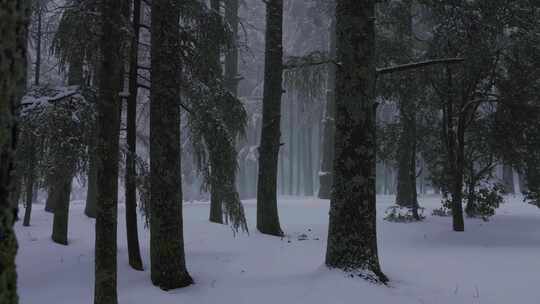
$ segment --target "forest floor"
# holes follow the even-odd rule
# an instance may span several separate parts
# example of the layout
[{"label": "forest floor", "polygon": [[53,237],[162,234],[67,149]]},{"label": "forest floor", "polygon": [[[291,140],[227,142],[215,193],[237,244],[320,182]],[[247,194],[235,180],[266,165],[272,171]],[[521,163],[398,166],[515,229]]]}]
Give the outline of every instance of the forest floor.
[{"label": "forest floor", "polygon": [[[384,210],[392,203],[392,196],[378,196],[379,249],[382,268],[391,280],[390,287],[375,285],[323,266],[327,233],[329,202],[310,198],[280,198],[279,209],[282,226],[287,235],[283,239],[262,235],[255,230],[255,202],[251,200],[245,202],[251,234],[234,235],[229,227],[208,222],[209,205],[205,203],[185,203],[184,208],[184,229],[187,265],[196,283],[186,288],[165,293],[151,285],[149,271],[149,237],[141,218],[139,229],[144,263],[147,270],[143,272],[132,270],[128,265],[123,204],[119,209],[119,228],[118,277],[119,303],[124,304],[278,304],[339,304],[343,303],[390,304],[422,303],[427,304],[540,304],[540,209],[523,203],[519,196],[509,197],[489,222],[473,219],[466,219],[466,232],[459,233],[451,231],[451,219],[431,216],[431,210],[440,206],[440,197],[422,197],[420,202],[426,209],[427,218],[424,222],[411,224],[391,223],[382,220]],[[20,304],[91,304],[93,297],[94,264],[93,259],[94,221],[83,215],[84,205],[74,200],[71,205],[69,229],[69,246],[55,245],[50,239],[52,215],[43,211],[43,205],[35,205],[31,227],[23,227],[19,221],[16,228],[20,245],[18,261]]]}]

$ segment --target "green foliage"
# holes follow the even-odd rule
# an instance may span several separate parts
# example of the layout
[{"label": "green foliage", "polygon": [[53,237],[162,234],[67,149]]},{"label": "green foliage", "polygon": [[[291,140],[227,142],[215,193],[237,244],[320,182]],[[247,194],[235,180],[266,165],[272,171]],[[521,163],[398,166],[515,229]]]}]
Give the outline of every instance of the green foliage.
[{"label": "green foliage", "polygon": [[[20,132],[16,166],[19,176],[34,175],[37,182],[42,186],[49,185],[57,180],[59,176],[71,175],[85,172],[88,155],[88,144],[90,140],[90,130],[94,130],[96,116],[93,104],[87,101],[77,86],[67,87],[57,87],[44,86],[32,88],[22,100],[22,109],[19,124]],[[88,91],[86,96],[92,96],[92,92]]]},{"label": "green foliage", "polygon": [[465,209],[465,211],[468,217],[476,218],[480,218],[484,220],[484,221],[488,221],[491,216],[495,215],[496,210],[504,201],[502,196],[503,192],[501,187],[497,185],[492,186],[482,187],[469,194],[469,201]]},{"label": "green foliage", "polygon": [[52,43],[51,52],[59,59],[61,64],[65,66],[77,62],[82,61],[95,62],[99,53],[99,39],[101,31],[100,26],[99,16],[96,11],[96,0],[72,0],[68,2],[69,6],[64,10]]}]

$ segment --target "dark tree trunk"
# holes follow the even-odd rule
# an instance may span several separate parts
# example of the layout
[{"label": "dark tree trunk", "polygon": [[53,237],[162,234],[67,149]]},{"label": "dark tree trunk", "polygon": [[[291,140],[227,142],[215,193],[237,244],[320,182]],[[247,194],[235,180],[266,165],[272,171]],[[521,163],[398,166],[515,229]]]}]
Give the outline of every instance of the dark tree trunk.
[{"label": "dark tree trunk", "polygon": [[26,71],[26,39],[29,11],[29,2],[24,1],[0,0],[0,33],[2,33],[0,48],[0,135],[0,181],[0,299],[3,304],[18,304],[17,285],[17,277],[15,261],[18,245],[13,226],[17,213],[17,205],[18,201],[14,201],[14,168],[17,133],[16,118],[16,110],[19,105],[22,92],[20,85],[24,88]]},{"label": "dark tree trunk", "polygon": [[32,205],[34,201],[35,177],[35,149],[32,149],[31,153],[30,151],[31,158],[28,163],[28,174],[25,179],[25,188],[26,186],[25,193],[25,211],[23,223],[23,226],[30,226],[31,215],[32,209]]},{"label": "dark tree trunk", "polygon": [[152,40],[151,53],[151,80],[150,137],[150,177],[151,199],[150,234],[151,276],[152,283],[164,290],[168,290],[187,286],[192,284],[192,280],[186,268],[183,237],[181,173],[180,114],[179,101],[180,97],[181,65],[177,47],[179,43],[179,33],[176,29],[179,23],[179,8],[175,2],[167,0],[152,0],[151,25]]},{"label": "dark tree trunk", "polygon": [[136,179],[136,168],[135,164],[136,158],[136,134],[137,130],[136,121],[137,108],[138,86],[138,49],[141,12],[141,0],[133,0],[133,36],[130,47],[129,94],[127,101],[127,109],[126,118],[127,132],[126,132],[128,151],[126,158],[125,187],[126,228],[128,248],[129,265],[136,270],[143,270],[143,266],[141,257],[138,237],[137,216]]},{"label": "dark tree trunk", "polygon": [[41,63],[41,62],[42,28],[42,13],[43,13],[40,1],[37,1],[37,22],[36,45],[36,53],[35,70],[34,83],[37,87],[40,83]]},{"label": "dark tree trunk", "polygon": [[123,33],[122,28],[127,25],[121,23],[129,6],[129,0],[103,0],[100,5],[100,11],[103,33],[100,43],[101,60],[99,66],[99,98],[97,106],[98,117],[97,156],[97,201],[95,249],[95,271],[94,304],[118,304],[117,287],[117,234],[118,188],[119,136],[121,101],[120,94],[124,77],[123,72],[123,55],[124,51],[122,47]]},{"label": "dark tree trunk", "polygon": [[239,6],[239,0],[227,0],[225,7],[225,19],[231,28],[233,35],[233,42],[230,48],[226,53],[225,60],[225,81],[226,87],[234,96],[238,96],[238,88],[239,82],[242,78],[239,74],[238,68],[239,56],[238,41],[239,20],[238,16]]},{"label": "dark tree trunk", "polygon": [[95,146],[89,153],[90,154],[89,158],[87,183],[87,191],[85,208],[84,212],[88,217],[92,218],[96,218],[97,192],[97,179],[96,156]]},{"label": "dark tree trunk", "polygon": [[374,22],[375,0],[337,0],[336,11],[337,51],[337,61],[342,64],[337,71],[336,84],[336,126],[333,194],[331,201],[328,239],[326,257],[326,266],[353,271],[363,271],[382,282],[388,282],[387,277],[382,273],[379,263],[377,246],[375,176],[376,167],[375,108],[373,89],[375,77]]},{"label": "dark tree trunk", "polygon": [[[336,70],[336,66],[332,64],[329,67],[327,85],[326,107],[324,112],[323,123],[323,143],[321,168],[319,176],[320,180],[320,185],[318,197],[322,199],[330,199],[333,181],[334,142],[335,124],[335,92]],[[330,42],[329,49],[330,57],[335,58],[336,54],[336,21],[332,20],[330,28]]]},{"label": "dark tree trunk", "polygon": [[283,31],[283,0],[269,0],[266,5],[265,74],[263,104],[263,117],[261,139],[259,149],[259,161],[257,195],[257,228],[261,233],[279,236],[283,235],[279,221],[277,202],[277,181],[278,159],[280,143],[281,99],[283,91],[282,87],[283,57],[282,35]]},{"label": "dark tree trunk", "polygon": [[[225,189],[223,189],[223,181],[217,177],[220,164],[220,160],[218,155],[210,156],[211,170],[211,196],[209,220],[212,222],[222,224],[223,222],[223,198],[225,193]],[[220,57],[220,53],[219,46],[216,44],[208,58],[212,67],[210,71],[215,73],[209,73],[208,78],[209,76],[208,82],[216,81],[209,78],[221,78]],[[210,2],[213,13],[218,14],[220,13],[220,4],[221,0],[211,0]],[[217,142],[212,142],[210,145],[216,146]],[[216,141],[218,140],[212,137],[212,141]]]},{"label": "dark tree trunk", "polygon": [[505,163],[503,166],[503,177],[504,189],[505,193],[510,194],[515,194],[514,180],[513,171],[513,167],[510,165]]},{"label": "dark tree trunk", "polygon": [[[415,219],[419,220],[416,181],[416,98],[417,94],[414,84],[400,89],[399,95],[400,101],[399,108],[402,130],[400,138],[398,162],[398,174],[396,204],[400,206],[410,208]],[[401,7],[403,11],[403,25],[397,29],[398,39],[404,42],[408,42],[412,41],[413,31],[413,22],[412,1],[406,0],[401,2]],[[408,44],[408,49],[403,51],[407,61],[414,56],[413,46]],[[415,79],[405,74],[401,80],[410,83],[414,83]]]},{"label": "dark tree trunk", "polygon": [[55,180],[56,198],[55,196],[56,202],[55,203],[53,223],[52,240],[57,243],[63,245],[68,245],[68,229],[69,207],[71,191],[72,181],[72,177],[71,173],[64,172],[64,174],[59,174]]}]

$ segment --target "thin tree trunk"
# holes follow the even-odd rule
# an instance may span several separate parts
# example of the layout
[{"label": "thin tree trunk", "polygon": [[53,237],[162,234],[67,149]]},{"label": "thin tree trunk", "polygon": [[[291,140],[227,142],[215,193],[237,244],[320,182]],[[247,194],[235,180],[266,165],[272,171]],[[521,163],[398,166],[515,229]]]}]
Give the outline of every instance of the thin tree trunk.
[{"label": "thin tree trunk", "polygon": [[[216,155],[210,156],[211,170],[211,191],[210,210],[209,221],[216,223],[223,224],[223,200],[225,193],[225,189],[223,189],[223,181],[217,177],[220,165],[220,158]],[[218,45],[216,44],[209,57],[209,60],[212,66],[207,81],[209,83],[216,80],[210,78],[221,78],[220,55],[220,50]],[[210,3],[214,14],[220,14],[220,0],[211,0]],[[209,144],[215,148],[218,140],[213,138],[210,140],[215,141]]]},{"label": "thin tree trunk", "polygon": [[136,155],[136,134],[137,130],[136,121],[137,108],[138,86],[138,51],[141,11],[141,0],[133,0],[133,37],[130,48],[129,89],[129,96],[127,100],[127,109],[126,118],[127,132],[126,132],[128,151],[126,157],[125,188],[126,228],[128,249],[129,265],[136,270],[143,270],[143,265],[140,251],[138,235],[137,218],[136,177],[136,169],[135,165]]},{"label": "thin tree trunk", "polygon": [[152,283],[164,290],[168,290],[188,286],[193,282],[186,268],[183,237],[181,173],[180,112],[178,102],[180,98],[181,64],[178,51],[174,46],[179,45],[179,34],[177,27],[180,21],[179,8],[176,3],[168,0],[152,0],[151,31],[152,36],[151,55],[151,80],[150,135],[150,177],[151,199],[150,236],[151,275]]},{"label": "thin tree trunk", "polygon": [[375,0],[337,0],[336,11],[337,53],[337,61],[343,64],[337,71],[336,86],[336,126],[333,194],[331,201],[328,239],[326,257],[326,266],[351,271],[364,271],[366,275],[382,282],[389,281],[381,270],[378,256],[376,226],[376,200],[375,187],[376,153],[374,97],[372,90],[376,74],[375,70],[374,29]]},{"label": "thin tree trunk", "polygon": [[515,194],[514,180],[513,167],[506,163],[503,166],[503,177],[504,189],[505,193],[510,194]]},{"label": "thin tree trunk", "polygon": [[123,73],[123,53],[122,42],[124,25],[119,23],[124,19],[125,13],[129,6],[129,0],[102,0],[100,7],[100,12],[103,32],[100,45],[101,59],[98,70],[99,74],[99,98],[97,106],[98,117],[97,172],[97,205],[95,243],[95,269],[94,304],[118,304],[117,287],[117,231],[119,139],[121,101],[120,94],[124,78]]},{"label": "thin tree trunk", "polygon": [[97,212],[96,208],[97,202],[97,174],[95,148],[91,148],[91,151],[89,151],[89,157],[87,185],[87,191],[85,208],[84,212],[88,217],[92,218],[96,218],[96,214]]},{"label": "thin tree trunk", "polygon": [[31,149],[34,150],[30,152],[31,158],[28,165],[28,171],[25,181],[26,192],[25,197],[26,201],[25,206],[25,211],[23,223],[23,226],[30,226],[32,206],[34,198],[35,178],[35,149]]},{"label": "thin tree trunk", "polygon": [[41,63],[41,58],[42,30],[42,7],[40,1],[37,1],[38,5],[37,12],[37,21],[36,46],[36,53],[35,70],[34,83],[37,87],[40,83]]},{"label": "thin tree trunk", "polygon": [[268,0],[266,4],[266,30],[265,63],[265,75],[263,105],[263,117],[261,139],[259,149],[259,161],[257,195],[257,228],[261,233],[279,236],[283,235],[279,221],[277,202],[277,180],[278,158],[280,147],[280,131],[282,86],[283,58],[283,0]]},{"label": "thin tree trunk", "polygon": [[[333,178],[334,145],[335,121],[335,92],[336,70],[335,65],[329,65],[327,84],[326,107],[324,113],[323,122],[324,126],[322,158],[320,174],[319,173],[320,185],[318,197],[322,199],[330,199],[332,190]],[[331,57],[335,59],[336,53],[336,22],[334,18],[331,23],[330,30],[330,39],[329,52]]]}]

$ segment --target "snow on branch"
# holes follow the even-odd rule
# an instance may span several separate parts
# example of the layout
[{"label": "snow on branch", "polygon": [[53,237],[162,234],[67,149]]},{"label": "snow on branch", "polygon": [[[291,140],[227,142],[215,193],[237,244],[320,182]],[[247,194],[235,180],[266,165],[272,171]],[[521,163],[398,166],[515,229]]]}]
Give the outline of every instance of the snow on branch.
[{"label": "snow on branch", "polygon": [[428,60],[420,62],[406,64],[377,69],[377,74],[381,75],[404,71],[421,68],[423,67],[442,64],[460,64],[466,60],[463,58],[446,58],[444,59],[438,59]]}]

